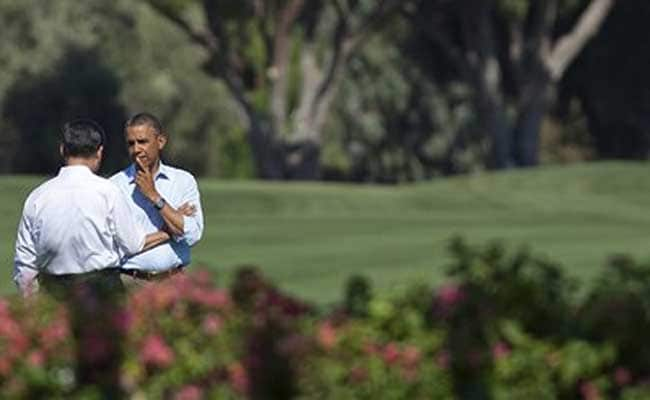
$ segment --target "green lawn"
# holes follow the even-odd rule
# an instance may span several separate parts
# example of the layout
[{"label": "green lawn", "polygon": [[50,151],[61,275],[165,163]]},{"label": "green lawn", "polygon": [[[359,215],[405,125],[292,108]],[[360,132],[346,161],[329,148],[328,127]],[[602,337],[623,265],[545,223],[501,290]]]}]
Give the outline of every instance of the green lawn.
[{"label": "green lawn", "polygon": [[[597,163],[563,167],[543,168],[438,180],[414,185],[386,186],[296,183],[238,182],[207,180],[200,181],[206,220],[206,230],[202,241],[194,250],[194,265],[205,264],[215,271],[218,280],[227,281],[238,266],[248,264],[257,265],[283,288],[302,297],[319,302],[327,302],[339,299],[347,276],[360,273],[369,276],[377,289],[385,293],[416,281],[439,282],[448,261],[445,248],[450,237],[459,233],[478,245],[492,239],[502,239],[512,248],[526,243],[537,254],[562,262],[570,274],[587,280],[596,274],[608,256],[615,253],[628,253],[640,259],[647,259],[650,240],[650,182],[647,165],[642,163]],[[22,203],[27,194],[42,178],[0,176],[0,233],[3,239],[0,253],[5,279],[0,281],[0,293],[7,293],[15,289],[10,281],[15,231]]]}]

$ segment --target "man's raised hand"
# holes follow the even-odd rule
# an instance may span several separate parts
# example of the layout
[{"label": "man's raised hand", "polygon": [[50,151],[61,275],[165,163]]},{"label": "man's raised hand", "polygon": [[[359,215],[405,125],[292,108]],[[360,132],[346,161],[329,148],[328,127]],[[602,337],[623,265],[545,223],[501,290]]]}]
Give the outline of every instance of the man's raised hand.
[{"label": "man's raised hand", "polygon": [[140,159],[136,157],[135,161],[138,167],[136,174],[135,181],[136,184],[141,193],[152,202],[158,201],[160,197],[155,187],[153,176],[151,172],[143,163]]}]

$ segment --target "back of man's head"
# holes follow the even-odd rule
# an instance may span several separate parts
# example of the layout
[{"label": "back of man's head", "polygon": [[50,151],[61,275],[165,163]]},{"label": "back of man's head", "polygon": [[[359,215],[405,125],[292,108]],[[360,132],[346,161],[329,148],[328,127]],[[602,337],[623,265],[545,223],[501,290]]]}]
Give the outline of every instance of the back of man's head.
[{"label": "back of man's head", "polygon": [[72,157],[89,158],[95,155],[100,147],[104,144],[104,132],[100,125],[94,121],[89,119],[76,119],[65,124],[63,128],[62,141],[63,157]]}]

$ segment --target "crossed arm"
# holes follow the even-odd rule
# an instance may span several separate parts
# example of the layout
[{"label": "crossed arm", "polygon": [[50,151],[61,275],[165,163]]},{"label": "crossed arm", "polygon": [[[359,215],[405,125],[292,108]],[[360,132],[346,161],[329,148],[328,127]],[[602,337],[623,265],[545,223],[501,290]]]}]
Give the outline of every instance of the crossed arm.
[{"label": "crossed arm", "polygon": [[[169,241],[172,237],[171,229],[165,218],[165,226],[168,230],[157,231],[146,235],[144,245],[142,249],[139,253],[143,252]],[[196,206],[188,203],[183,203],[178,209],[174,209],[166,204],[165,208],[170,208],[174,214],[180,214],[180,219],[182,224],[183,217],[190,217],[196,214]],[[181,235],[183,234],[181,230]]]},{"label": "crossed arm", "polygon": [[[185,203],[176,209],[166,202],[164,202],[163,207],[159,209],[159,213],[164,222],[164,230],[169,234],[171,239],[178,240],[185,239],[191,245],[197,242],[201,236],[203,223],[200,208],[200,202],[198,190],[194,181],[193,184],[187,186],[187,192],[183,196]],[[135,182],[141,194],[154,204],[160,201],[162,197],[157,190],[155,186],[153,174],[147,169],[139,159],[135,160],[139,167],[135,178]]]}]

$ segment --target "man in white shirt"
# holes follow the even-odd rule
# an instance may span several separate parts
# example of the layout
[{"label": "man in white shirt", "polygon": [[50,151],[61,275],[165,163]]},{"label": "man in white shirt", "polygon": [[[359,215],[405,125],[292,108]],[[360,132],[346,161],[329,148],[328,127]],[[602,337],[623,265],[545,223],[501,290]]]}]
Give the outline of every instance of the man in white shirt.
[{"label": "man in white shirt", "polygon": [[123,265],[123,279],[138,282],[163,279],[182,271],[182,268],[190,263],[190,248],[201,239],[204,225],[200,196],[196,180],[189,172],[166,165],[161,160],[161,154],[167,142],[167,134],[156,117],[148,113],[139,113],[125,122],[125,133],[128,153],[133,163],[110,178],[120,188],[130,204],[137,223],[147,232],[153,232],[165,229],[171,236],[171,240],[150,250],[125,259]]},{"label": "man in white shirt", "polygon": [[66,303],[71,314],[71,326],[77,349],[76,378],[79,385],[97,385],[105,398],[120,398],[121,330],[113,322],[112,316],[119,311],[123,290],[119,267],[123,258],[169,240],[169,233],[157,231],[147,235],[143,228],[135,222],[129,205],[118,187],[108,180],[95,175],[100,165],[103,151],[104,135],[100,126],[89,120],[74,120],[64,126],[60,151],[66,162],[56,177],[42,184],[27,197],[18,229],[14,270],[14,280],[23,295],[28,296],[36,291],[39,285],[56,298]]},{"label": "man in white shirt", "polygon": [[130,208],[117,186],[107,180],[96,175],[102,159],[104,136],[101,126],[90,120],[74,120],[64,126],[60,151],[65,163],[56,177],[47,181],[31,192],[25,203],[22,217],[19,224],[15,250],[14,280],[22,294],[26,296],[37,291],[39,281],[51,286],[90,278],[118,282],[120,259],[168,240],[169,236],[166,232],[158,231],[147,235],[141,226],[134,222]]}]

